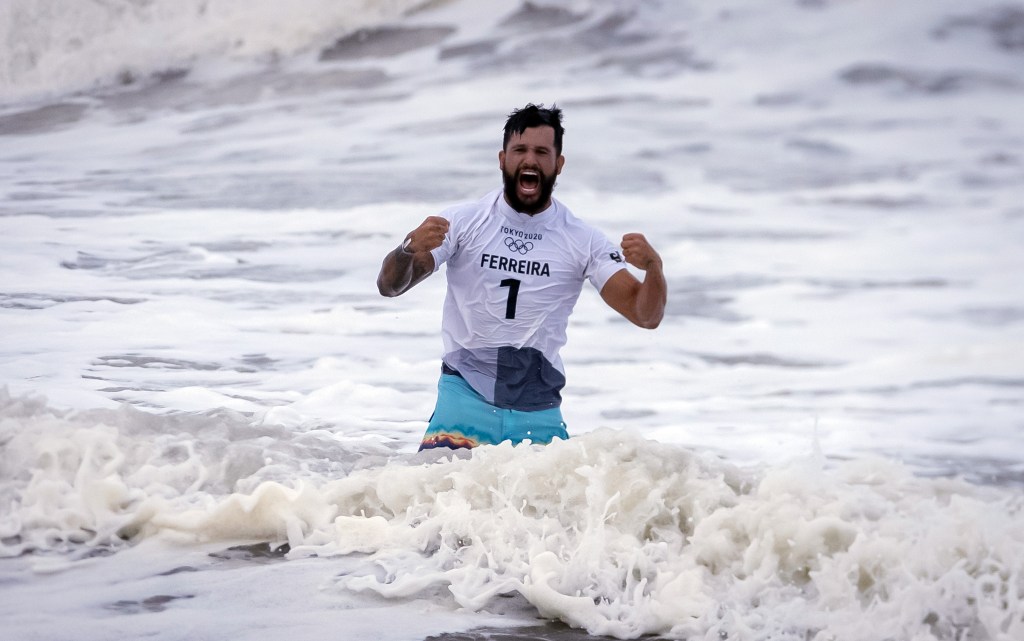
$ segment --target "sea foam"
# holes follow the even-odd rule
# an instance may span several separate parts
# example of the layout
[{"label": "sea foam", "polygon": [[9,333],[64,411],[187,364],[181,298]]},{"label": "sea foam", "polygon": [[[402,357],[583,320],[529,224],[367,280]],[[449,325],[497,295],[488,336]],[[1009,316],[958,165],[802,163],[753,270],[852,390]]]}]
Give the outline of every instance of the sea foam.
[{"label": "sea foam", "polygon": [[[350,442],[315,431],[278,441],[288,430],[255,424],[238,414],[153,416],[129,408],[72,413],[51,410],[42,400],[6,396],[3,421],[4,456],[3,500],[12,507],[3,520],[3,555],[64,553],[70,561],[149,540],[182,547],[245,540],[288,544],[290,559],[349,557],[350,568],[335,579],[336,588],[402,600],[448,592],[455,605],[474,611],[500,610],[503,595],[527,600],[540,614],[598,634],[627,639],[653,633],[679,638],[716,638],[750,632],[749,638],[958,638],[1018,639],[1024,630],[1024,514],[1019,493],[951,478],[922,479],[897,462],[867,458],[835,463],[816,453],[784,463],[747,468],[620,430],[602,429],[545,447],[507,444],[452,454],[389,454],[384,446]],[[334,444],[317,470],[313,449]]]}]

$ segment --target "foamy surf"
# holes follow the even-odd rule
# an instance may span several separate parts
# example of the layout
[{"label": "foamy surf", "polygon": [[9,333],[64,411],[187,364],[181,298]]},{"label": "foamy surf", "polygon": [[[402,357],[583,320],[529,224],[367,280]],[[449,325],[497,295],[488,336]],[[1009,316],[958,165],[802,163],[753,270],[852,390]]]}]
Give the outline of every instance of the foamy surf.
[{"label": "foamy surf", "polygon": [[[380,444],[357,444],[316,430],[286,438],[287,428],[255,424],[231,413],[155,417],[130,409],[64,413],[34,399],[6,397],[3,412],[4,470],[22,470],[3,479],[2,555],[32,554],[38,571],[74,570],[75,565],[146,541],[186,551],[263,540],[290,562],[341,559],[345,569],[330,582],[343,593],[372,593],[401,603],[420,598],[451,602],[449,607],[495,614],[521,599],[543,616],[598,635],[627,639],[650,635],[679,638],[989,639],[1011,641],[1024,633],[1024,500],[1016,490],[973,485],[957,478],[922,479],[897,462],[875,459],[834,462],[817,455],[774,465],[744,467],[620,430],[602,429],[546,447],[500,445],[439,457],[435,453],[397,454]],[[202,440],[183,437],[201,431]]]}]

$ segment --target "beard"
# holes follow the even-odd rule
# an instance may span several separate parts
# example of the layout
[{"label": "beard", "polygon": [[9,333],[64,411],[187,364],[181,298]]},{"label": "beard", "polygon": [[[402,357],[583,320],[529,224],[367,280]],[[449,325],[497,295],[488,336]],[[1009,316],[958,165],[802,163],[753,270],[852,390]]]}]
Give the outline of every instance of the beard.
[{"label": "beard", "polygon": [[549,206],[551,197],[556,182],[557,174],[547,175],[537,169],[539,183],[537,192],[525,198],[521,198],[517,190],[521,179],[521,169],[512,174],[506,170],[502,170],[505,197],[508,203],[518,212],[530,215],[534,215],[541,212]]}]

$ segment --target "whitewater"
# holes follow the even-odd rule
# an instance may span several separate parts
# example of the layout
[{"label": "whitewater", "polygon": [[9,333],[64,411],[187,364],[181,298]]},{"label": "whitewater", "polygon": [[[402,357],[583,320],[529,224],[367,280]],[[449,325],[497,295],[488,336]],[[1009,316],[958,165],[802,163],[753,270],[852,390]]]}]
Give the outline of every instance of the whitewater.
[{"label": "whitewater", "polygon": [[[746,0],[329,1],[11,0],[0,5],[0,503],[0,636],[5,639],[353,639],[462,641],[614,638],[878,641],[1024,639],[1024,76],[1024,3],[1018,1]],[[654,332],[631,327],[587,285],[569,324],[563,409],[571,439],[544,446],[506,444],[453,453],[415,452],[434,403],[440,364],[441,273],[396,300],[380,297],[374,282],[383,257],[423,218],[497,188],[501,129],[507,113],[531,101],[564,108],[566,164],[554,194],[611,238],[643,232],[663,256],[670,292],[665,321]]]}]

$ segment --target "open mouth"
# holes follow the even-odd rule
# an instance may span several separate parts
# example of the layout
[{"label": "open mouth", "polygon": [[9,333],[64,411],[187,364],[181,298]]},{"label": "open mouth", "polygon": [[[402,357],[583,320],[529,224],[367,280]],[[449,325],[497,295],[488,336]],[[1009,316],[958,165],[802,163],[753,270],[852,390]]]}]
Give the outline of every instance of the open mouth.
[{"label": "open mouth", "polygon": [[537,191],[540,185],[540,176],[538,172],[534,170],[522,170],[519,174],[518,181],[518,185],[521,191],[525,194],[532,194]]}]

